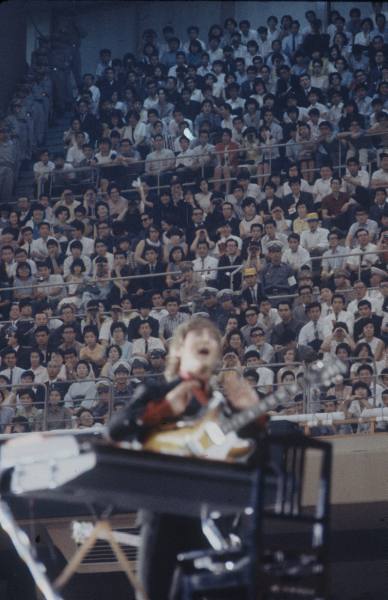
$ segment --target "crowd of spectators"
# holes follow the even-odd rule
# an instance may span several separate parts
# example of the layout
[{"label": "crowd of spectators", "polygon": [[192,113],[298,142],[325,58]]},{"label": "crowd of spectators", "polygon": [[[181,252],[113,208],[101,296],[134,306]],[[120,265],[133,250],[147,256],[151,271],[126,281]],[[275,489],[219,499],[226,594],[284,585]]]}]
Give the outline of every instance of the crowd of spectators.
[{"label": "crowd of spectators", "polygon": [[[280,389],[278,414],[291,414],[310,409],[358,418],[367,410],[388,407],[388,203],[388,27],[381,2],[371,2],[371,15],[362,19],[359,9],[344,3],[343,13],[331,10],[327,27],[308,9],[303,24],[287,15],[258,24],[229,18],[205,32],[189,24],[186,38],[179,39],[171,26],[143,31],[141,52],[115,57],[108,48],[101,49],[94,73],[77,74],[74,55],[65,52],[66,31],[35,51],[27,81],[19,87],[0,131],[0,316],[1,320],[0,421],[3,432],[43,428],[41,400],[47,393],[48,405],[44,425],[50,428],[103,424],[110,409],[129,401],[136,385],[146,377],[161,380],[170,338],[179,324],[201,313],[215,321],[223,333],[223,368],[238,368],[261,396]],[[320,357],[340,361],[345,371],[329,386],[318,388],[306,407],[305,363]],[[21,163],[39,150],[33,169],[36,180],[36,198],[21,197],[12,202],[12,185]],[[49,117],[69,115],[62,154],[51,156],[43,146]],[[71,98],[52,64],[58,57],[58,45],[66,59],[64,70],[79,86]],[[358,425],[318,428],[319,434],[357,431]]]}]

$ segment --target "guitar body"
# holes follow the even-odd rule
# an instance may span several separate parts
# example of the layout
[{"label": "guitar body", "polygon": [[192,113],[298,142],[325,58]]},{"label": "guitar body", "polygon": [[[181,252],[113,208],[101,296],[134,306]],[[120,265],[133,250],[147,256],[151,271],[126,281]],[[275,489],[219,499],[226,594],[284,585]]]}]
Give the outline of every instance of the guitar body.
[{"label": "guitar body", "polygon": [[222,411],[219,407],[207,412],[205,416],[191,424],[182,422],[177,424],[172,428],[161,429],[149,435],[143,444],[143,448],[148,451],[189,457],[190,456],[213,460],[226,460],[230,461],[247,458],[252,451],[254,446],[251,441],[240,439],[234,431],[224,434],[219,424]]}]

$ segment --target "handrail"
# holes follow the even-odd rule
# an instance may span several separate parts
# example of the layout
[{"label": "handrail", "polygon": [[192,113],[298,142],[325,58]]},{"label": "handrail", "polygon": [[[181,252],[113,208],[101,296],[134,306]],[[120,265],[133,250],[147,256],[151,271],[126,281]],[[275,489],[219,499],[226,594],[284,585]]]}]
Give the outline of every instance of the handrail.
[{"label": "handrail", "polygon": [[[313,142],[317,147],[326,140],[319,138],[316,140],[298,140],[283,142],[276,142],[268,144],[264,142],[259,144],[259,149],[263,152],[269,152],[274,148],[278,149],[283,147],[302,146],[311,145]],[[105,167],[126,166],[115,159],[113,161],[101,164],[97,163],[81,167],[74,167],[74,171],[89,170],[96,167]],[[167,158],[155,158],[147,160],[147,159],[133,159],[129,166],[138,165],[145,165],[146,162],[151,163],[166,162]],[[388,130],[376,132],[365,132],[361,137],[368,138],[379,137],[388,134]],[[239,148],[228,148],[228,154],[237,154],[247,151],[244,146],[239,145]],[[215,150],[216,144],[208,144],[215,148],[211,152],[211,156],[224,156],[224,150]],[[209,157],[209,151],[189,156],[194,160],[205,157]],[[334,138],[341,140],[338,135],[348,134],[348,131],[339,131],[335,133]],[[174,155],[175,159],[180,152],[176,153],[170,148],[164,147],[163,150],[169,149]],[[198,149],[199,144],[190,150]],[[150,153],[153,152],[151,145]],[[46,172],[43,177],[48,175]]]},{"label": "handrail", "polygon": [[[32,284],[24,286],[18,286],[0,287],[0,292],[17,290],[30,289],[66,287],[70,285],[76,285],[75,283],[69,282],[47,283]],[[166,271],[161,273],[153,273],[133,275],[101,278],[98,279],[98,282],[120,281],[127,280],[135,280],[152,278],[157,277],[165,277],[171,273]],[[355,253],[343,254],[340,256],[344,258],[352,256],[362,256],[387,253],[388,250],[378,250],[361,253]],[[215,267],[211,267],[211,271],[219,271],[230,270],[231,266],[219,266]],[[322,256],[310,257],[310,261],[318,261],[322,260]],[[244,268],[244,264],[240,264],[231,275]],[[194,272],[198,273],[207,273],[209,268],[205,269],[199,269]],[[174,275],[182,274],[182,270],[174,271]],[[96,280],[91,277],[90,281],[86,282],[91,284]],[[273,296],[273,298],[278,298],[283,296]]]},{"label": "handrail", "polygon": [[[47,288],[51,287],[55,288],[60,287],[65,287],[71,285],[76,285],[75,283],[69,282],[48,283],[31,284],[24,286],[11,286],[3,288],[0,287],[0,293],[4,291],[10,291],[26,289],[31,289]],[[132,280],[145,279],[157,277],[165,277],[170,274],[168,271],[160,273],[151,273],[135,275],[122,276],[102,278],[98,278],[98,282],[120,281],[127,280]],[[219,266],[194,271],[197,273],[207,273],[209,270],[214,271],[221,271],[229,269],[230,271],[230,266]],[[92,278],[87,283],[93,284],[96,280]],[[174,271],[174,275],[182,274],[182,271]]]},{"label": "handrail", "polygon": [[[311,391],[321,387],[318,382],[306,381],[304,387],[299,392],[304,395],[303,402],[304,412],[299,414],[300,418],[298,421],[296,414],[289,414],[282,412],[276,415],[275,419],[280,418],[294,420],[306,426],[307,422],[324,422],[328,420],[327,413],[317,411],[309,413],[307,410],[308,406],[305,401],[311,395]],[[109,389],[109,395],[107,415],[109,419],[112,413],[114,405],[113,397],[114,387],[114,380],[107,376],[98,376],[94,378],[82,379],[83,383],[93,383],[97,385],[102,382],[106,383]],[[375,416],[371,417],[346,417],[343,419],[331,419],[330,424],[339,425],[348,423],[357,424],[369,422],[373,423],[382,420]],[[43,424],[43,431],[47,431],[48,417],[48,394],[52,386],[49,382],[33,384],[33,387],[44,388]],[[266,363],[261,366],[272,369],[303,367],[304,362],[280,363]],[[24,384],[9,384],[5,385],[0,385],[0,390],[8,390],[17,395],[17,390],[29,388]],[[241,373],[241,368],[229,367],[223,367],[216,370],[215,375],[224,372],[232,370]],[[288,384],[274,381],[270,386],[273,390],[287,388]],[[295,406],[295,402],[291,398],[288,402],[285,398],[281,403],[285,410]],[[60,382],[56,382],[52,385],[62,384],[70,387],[72,384],[79,383],[78,379]],[[376,374],[371,377],[374,384],[374,391],[372,395],[376,396],[376,386],[380,375]],[[155,377],[162,375],[158,372],[146,372],[144,378]],[[383,420],[388,422],[388,414],[384,415],[384,409],[387,408],[386,412],[388,413],[388,407],[377,407],[381,409]],[[293,383],[292,393],[297,394],[299,388]],[[138,379],[134,376],[129,374],[128,379],[130,382]],[[353,362],[359,359],[355,357],[351,357],[348,362]],[[369,407],[374,410],[374,404]],[[359,376],[355,381],[360,381]],[[12,402],[10,406],[15,405]]]},{"label": "handrail", "polygon": [[[86,167],[72,167],[72,170],[67,172],[57,172],[58,175],[70,177],[78,172],[96,169],[97,171],[101,168],[118,167],[128,168],[138,165],[144,165],[145,168],[146,159],[141,160],[133,160],[130,165],[126,166],[118,162],[113,161],[109,163],[91,165]],[[302,141],[284,142],[274,143],[267,147],[265,144],[259,145],[263,152],[292,146],[301,146],[311,144],[311,140]],[[241,146],[236,149],[229,149],[227,153],[236,154],[245,152],[245,148]],[[363,137],[376,137],[387,134],[388,131],[373,133],[368,133]],[[346,164],[341,164],[341,150],[339,156],[339,164],[335,166],[339,169],[346,167]],[[209,152],[201,154],[196,154],[193,158],[209,157]],[[209,183],[217,181],[227,181],[234,180],[235,176],[227,179],[215,180],[209,179]],[[212,156],[216,155],[224,156],[224,151],[212,151]],[[161,158],[159,159],[152,159],[147,162],[164,162],[167,158]],[[42,176],[45,180],[53,175],[55,176],[55,172],[53,171]],[[151,188],[160,190],[162,188],[167,186],[160,186],[160,182],[158,179],[158,185]],[[236,166],[240,167],[244,165],[244,160],[242,157],[241,163]],[[308,171],[319,171],[319,167],[312,169],[308,169]],[[316,146],[318,147],[322,140],[316,140]],[[123,193],[127,193],[133,190],[122,190]],[[142,175],[148,175],[143,168]],[[368,166],[370,170],[371,161],[368,161]],[[272,165],[272,155],[269,160]],[[190,182],[190,185],[195,185],[195,182]],[[55,199],[59,199],[61,197],[55,197]],[[378,148],[373,149],[377,152]],[[82,197],[82,195],[78,195],[77,197]],[[154,175],[158,175],[157,171]],[[341,133],[348,133],[346,132],[338,132]]]}]

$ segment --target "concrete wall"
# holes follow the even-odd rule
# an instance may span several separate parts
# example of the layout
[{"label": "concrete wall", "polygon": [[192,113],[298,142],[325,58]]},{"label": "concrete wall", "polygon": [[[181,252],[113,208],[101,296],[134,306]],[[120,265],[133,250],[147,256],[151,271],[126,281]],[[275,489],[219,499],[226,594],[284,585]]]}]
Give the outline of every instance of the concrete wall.
[{"label": "concrete wall", "polygon": [[24,74],[26,65],[25,61],[26,51],[26,19],[24,11],[22,9],[22,3],[17,0],[11,2],[3,2],[0,6],[0,93],[0,112],[4,111],[8,104],[14,90],[15,86]]}]

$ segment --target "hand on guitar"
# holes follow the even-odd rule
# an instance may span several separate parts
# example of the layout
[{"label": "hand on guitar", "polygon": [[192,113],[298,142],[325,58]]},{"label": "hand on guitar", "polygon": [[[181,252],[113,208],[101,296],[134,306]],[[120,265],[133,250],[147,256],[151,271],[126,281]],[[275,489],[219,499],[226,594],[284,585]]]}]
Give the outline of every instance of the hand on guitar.
[{"label": "hand on guitar", "polygon": [[224,371],[222,377],[222,383],[225,395],[232,406],[238,410],[242,410],[258,404],[259,400],[258,396],[255,391],[241,375],[236,370]]},{"label": "hand on guitar", "polygon": [[193,390],[200,388],[200,383],[195,380],[190,380],[188,381],[184,381],[175,387],[166,395],[166,399],[169,404],[174,415],[178,416],[184,412],[189,404],[193,394]]}]

